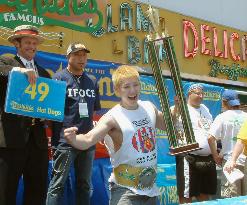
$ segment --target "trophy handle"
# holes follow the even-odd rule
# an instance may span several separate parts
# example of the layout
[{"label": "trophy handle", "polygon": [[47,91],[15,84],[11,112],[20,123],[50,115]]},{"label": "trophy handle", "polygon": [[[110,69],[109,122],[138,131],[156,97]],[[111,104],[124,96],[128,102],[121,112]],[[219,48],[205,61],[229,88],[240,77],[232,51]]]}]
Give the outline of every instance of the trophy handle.
[{"label": "trophy handle", "polygon": [[[169,149],[171,155],[176,155],[193,151],[200,149],[198,144],[195,140],[194,134],[190,118],[186,101],[184,95],[182,87],[182,82],[177,61],[172,40],[172,37],[165,37],[159,39],[153,40],[149,40],[148,45],[149,58],[155,80],[155,82],[163,114],[163,117],[167,125],[167,132],[169,143],[170,148]],[[181,133],[179,137],[178,131],[177,131],[173,121],[170,109],[168,95],[168,91],[163,78],[160,63],[157,52],[156,45],[162,43],[166,51],[167,56],[167,60],[170,70],[172,79],[174,84],[175,92],[179,100],[179,109],[181,116],[183,127],[184,132],[182,137],[183,137],[182,143],[178,142],[181,137]]]}]

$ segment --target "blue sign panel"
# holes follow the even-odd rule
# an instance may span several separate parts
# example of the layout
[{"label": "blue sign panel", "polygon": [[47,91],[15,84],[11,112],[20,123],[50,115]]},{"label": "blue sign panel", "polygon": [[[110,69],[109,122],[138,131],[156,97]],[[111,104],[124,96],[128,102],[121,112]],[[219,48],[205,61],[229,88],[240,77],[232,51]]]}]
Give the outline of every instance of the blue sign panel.
[{"label": "blue sign panel", "polygon": [[62,121],[64,117],[64,108],[66,89],[66,83],[61,81],[57,81],[42,77],[38,77],[35,84],[31,85],[28,81],[26,75],[19,72],[15,71],[10,73],[8,84],[7,94],[5,104],[5,112],[37,118],[41,118],[46,119],[57,121]]}]

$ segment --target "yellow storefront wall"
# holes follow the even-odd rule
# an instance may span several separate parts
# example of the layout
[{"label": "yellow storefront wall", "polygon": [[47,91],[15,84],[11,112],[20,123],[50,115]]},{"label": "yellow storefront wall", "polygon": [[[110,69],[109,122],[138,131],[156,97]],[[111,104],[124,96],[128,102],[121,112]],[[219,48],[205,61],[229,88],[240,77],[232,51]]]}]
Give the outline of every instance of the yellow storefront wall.
[{"label": "yellow storefront wall", "polygon": [[[241,41],[247,33],[242,31],[216,24],[172,12],[160,8],[159,13],[160,17],[165,19],[165,25],[170,35],[174,36],[174,44],[178,62],[182,73],[185,73],[203,76],[208,76],[211,69],[209,62],[212,58],[218,60],[221,65],[225,65],[231,68],[234,63],[245,70],[247,69],[247,60],[243,60],[242,52],[243,48]],[[107,30],[107,16],[106,12],[107,4],[112,6],[112,25],[117,27],[119,31],[111,33],[107,32],[100,37],[96,37],[88,33],[76,31],[58,26],[42,26],[41,29],[44,32],[61,32],[65,33],[62,44],[62,48],[58,47],[59,43],[55,42],[56,46],[40,46],[40,50],[60,54],[65,54],[68,43],[76,41],[83,41],[91,51],[89,58],[91,59],[129,64],[128,47],[128,37],[131,36],[138,40],[141,58],[135,65],[145,68],[149,68],[150,64],[144,63],[144,53],[143,49],[145,36],[149,33],[142,31],[136,31],[136,24],[137,20],[136,13],[137,3],[130,1],[102,0],[98,0],[98,6],[103,15],[103,29]],[[184,28],[183,21],[185,20],[190,22],[194,25],[198,35],[198,49],[194,57],[186,58],[184,52]],[[133,14],[132,22],[133,26],[133,31],[128,30],[128,24],[125,25],[126,29],[123,31],[120,30],[120,7],[124,4],[132,8]],[[228,47],[227,58],[215,57],[213,55],[213,28],[217,29],[218,47],[218,51],[223,51],[223,31],[227,31],[227,45]],[[212,55],[201,54],[202,42],[201,25],[207,25],[209,29],[203,31],[205,32],[205,36],[211,42],[205,43],[205,49],[211,50]],[[232,33],[236,33],[239,35],[239,39],[235,39],[232,41],[235,54],[240,54],[240,61],[234,61],[231,56],[230,46],[230,37]],[[80,16],[62,17],[63,21],[70,21],[78,25],[82,24],[85,20],[81,19]],[[191,28],[188,28],[188,51],[192,50],[194,43],[194,38]],[[144,14],[149,6],[143,4],[139,4]],[[247,77],[239,77],[236,81],[247,82]],[[223,74],[219,74],[217,77],[223,79],[227,79],[227,75]],[[1,45],[11,45],[5,40],[0,40]],[[162,68],[167,69],[167,65],[162,63]],[[247,41],[244,41],[243,45],[247,46]],[[133,52],[131,56],[135,58],[135,54]],[[50,44],[49,42],[45,42],[46,44]],[[113,45],[113,40],[116,43]]]}]

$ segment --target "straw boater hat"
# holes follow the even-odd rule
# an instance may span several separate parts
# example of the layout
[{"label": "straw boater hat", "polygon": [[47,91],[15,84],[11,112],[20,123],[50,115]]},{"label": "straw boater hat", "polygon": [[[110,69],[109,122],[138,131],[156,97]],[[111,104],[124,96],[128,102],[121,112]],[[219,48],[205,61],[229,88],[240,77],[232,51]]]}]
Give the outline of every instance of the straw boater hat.
[{"label": "straw boater hat", "polygon": [[42,43],[45,40],[39,35],[39,31],[37,27],[30,25],[19,25],[21,26],[17,26],[14,30],[14,34],[8,37],[8,41],[12,43],[18,38],[25,37],[30,37],[35,38],[40,42],[38,43]]}]

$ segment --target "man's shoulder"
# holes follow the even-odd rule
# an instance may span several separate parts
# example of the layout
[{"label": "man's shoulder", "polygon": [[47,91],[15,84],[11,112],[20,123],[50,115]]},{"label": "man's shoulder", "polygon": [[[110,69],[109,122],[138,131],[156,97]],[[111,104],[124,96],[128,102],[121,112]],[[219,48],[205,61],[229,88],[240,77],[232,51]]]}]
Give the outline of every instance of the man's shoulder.
[{"label": "man's shoulder", "polygon": [[199,105],[201,106],[199,107],[207,109],[209,108],[204,104],[203,103]]},{"label": "man's shoulder", "polygon": [[247,116],[247,112],[242,110],[239,110],[240,114],[244,116]]},{"label": "man's shoulder", "polygon": [[200,104],[200,109],[205,110],[203,111],[207,112],[211,114],[209,108],[204,104]]},{"label": "man's shoulder", "polygon": [[88,80],[93,82],[95,84],[97,81],[96,77],[93,75],[88,73],[84,73],[84,78]]},{"label": "man's shoulder", "polygon": [[38,70],[38,72],[40,76],[40,77],[51,78],[51,74],[43,67],[41,66],[37,63],[35,63],[36,66]]},{"label": "man's shoulder", "polygon": [[110,109],[107,113],[110,113],[114,111],[115,110],[120,108],[120,104],[119,103],[117,104]]},{"label": "man's shoulder", "polygon": [[1,57],[0,55],[0,59],[3,60],[15,60],[14,57],[15,56],[8,56],[2,55]]},{"label": "man's shoulder", "polygon": [[116,116],[114,116],[113,111],[114,111],[116,106],[113,107],[113,108],[109,110],[106,114],[103,115],[104,122],[109,125],[111,125],[111,127],[119,127],[117,122],[116,120]]},{"label": "man's shoulder", "polygon": [[237,110],[227,110],[219,114],[219,116],[226,116],[234,114],[236,111]]},{"label": "man's shoulder", "polygon": [[11,65],[15,66],[20,63],[15,59],[15,56],[0,56],[0,62],[1,62],[7,65]]},{"label": "man's shoulder", "polygon": [[56,78],[62,79],[60,78],[65,78],[69,76],[67,72],[66,73],[66,69],[62,69],[62,70],[56,72],[53,76],[53,78],[57,79]]},{"label": "man's shoulder", "polygon": [[138,104],[139,104],[143,106],[150,106],[155,107],[154,103],[148,100],[143,100],[145,101],[142,100],[138,100]]},{"label": "man's shoulder", "polygon": [[215,118],[213,122],[215,124],[221,124],[225,123],[228,118],[228,114],[225,112],[218,114]]},{"label": "man's shoulder", "polygon": [[108,116],[112,116],[113,118],[115,114],[120,112],[120,109],[122,107],[118,104],[116,105],[109,110],[108,111],[105,115]]},{"label": "man's shoulder", "polygon": [[240,110],[226,110],[226,111],[218,115],[221,115],[223,117],[228,117],[226,116],[231,117],[238,115],[239,116],[247,117],[247,112]]},{"label": "man's shoulder", "polygon": [[139,98],[138,103],[142,104],[151,103],[151,101],[145,100],[140,100]]}]

